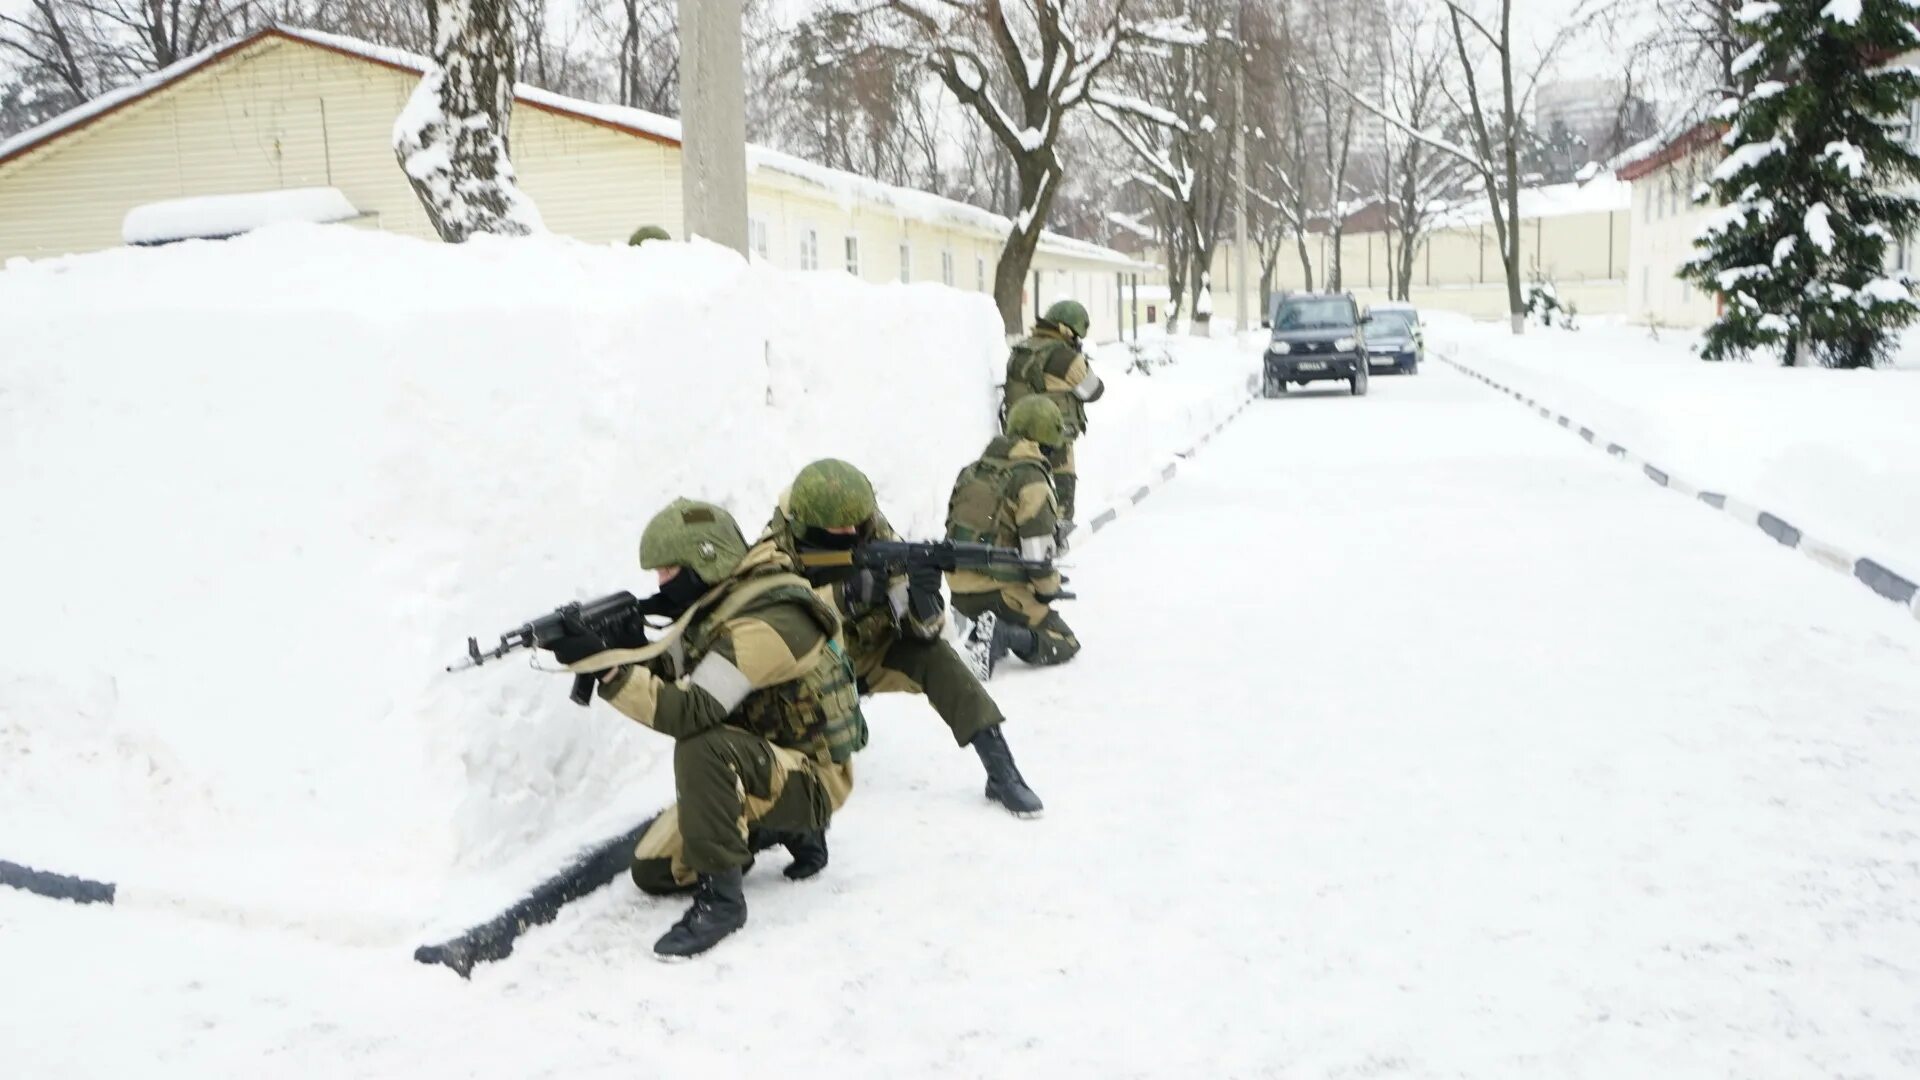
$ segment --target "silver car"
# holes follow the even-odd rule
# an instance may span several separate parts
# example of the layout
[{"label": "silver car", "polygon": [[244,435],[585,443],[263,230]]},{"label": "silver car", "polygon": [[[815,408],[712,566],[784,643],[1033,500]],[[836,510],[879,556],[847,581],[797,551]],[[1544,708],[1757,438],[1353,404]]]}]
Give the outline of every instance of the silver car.
[{"label": "silver car", "polygon": [[1363,324],[1363,333],[1369,357],[1369,368],[1373,371],[1395,372],[1403,374],[1416,374],[1424,355],[1424,342],[1417,310],[1409,304],[1389,303],[1370,306]]}]

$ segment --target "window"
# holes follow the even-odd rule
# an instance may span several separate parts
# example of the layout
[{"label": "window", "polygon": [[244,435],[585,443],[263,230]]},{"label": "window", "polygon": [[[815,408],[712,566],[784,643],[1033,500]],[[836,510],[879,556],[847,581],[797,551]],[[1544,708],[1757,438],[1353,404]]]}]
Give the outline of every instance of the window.
[{"label": "window", "polygon": [[982,292],[987,291],[987,283],[985,261],[983,256],[976,256],[976,267],[977,289]]},{"label": "window", "polygon": [[941,254],[942,281],[944,285],[952,286],[955,281],[953,253],[949,250],[943,250]]},{"label": "window", "polygon": [[909,242],[903,240],[899,246],[899,282],[908,284],[911,280],[911,250]]},{"label": "window", "polygon": [[807,228],[802,231],[799,249],[799,269],[804,270],[814,270],[818,268],[819,260],[818,231],[812,228]]},{"label": "window", "polygon": [[857,236],[850,235],[845,238],[845,268],[847,273],[856,277],[860,274],[859,261],[859,245]]},{"label": "window", "polygon": [[768,228],[765,219],[750,218],[749,225],[749,244],[750,250],[764,260],[769,258]]}]

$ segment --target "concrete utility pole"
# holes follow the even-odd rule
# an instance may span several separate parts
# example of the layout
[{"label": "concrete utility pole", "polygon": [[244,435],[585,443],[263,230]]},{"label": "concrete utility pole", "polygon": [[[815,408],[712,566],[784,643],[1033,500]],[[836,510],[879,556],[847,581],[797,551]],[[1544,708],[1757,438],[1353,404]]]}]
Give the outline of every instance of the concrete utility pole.
[{"label": "concrete utility pole", "polygon": [[1235,49],[1234,80],[1234,155],[1236,214],[1235,261],[1234,278],[1236,334],[1243,334],[1249,329],[1249,284],[1247,250],[1246,118],[1244,108],[1244,46],[1237,37],[1243,22],[1237,20],[1233,45]]},{"label": "concrete utility pole", "polygon": [[742,0],[678,0],[682,142],[683,227],[686,237],[700,236],[747,255],[748,247],[742,23]]}]

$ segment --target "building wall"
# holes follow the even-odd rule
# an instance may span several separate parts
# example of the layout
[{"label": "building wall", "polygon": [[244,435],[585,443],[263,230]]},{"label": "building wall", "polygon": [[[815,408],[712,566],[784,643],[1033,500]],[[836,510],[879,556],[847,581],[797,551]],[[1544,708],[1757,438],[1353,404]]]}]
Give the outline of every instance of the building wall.
[{"label": "building wall", "polygon": [[[1530,281],[1536,275],[1551,282],[1589,314],[1618,314],[1626,311],[1631,220],[1625,210],[1526,219],[1521,228],[1522,277]],[[1489,316],[1507,313],[1508,304],[1495,231],[1490,224],[1440,229],[1427,235],[1416,251],[1411,297],[1414,303],[1434,309]],[[1398,239],[1383,232],[1347,232],[1340,245],[1343,290],[1386,297],[1390,267],[1398,255]],[[1213,265],[1213,309],[1216,320],[1231,320],[1235,312],[1233,244],[1227,241],[1216,250]],[[1290,237],[1282,246],[1274,265],[1273,288],[1279,291],[1304,289],[1307,283],[1296,244]],[[1312,234],[1306,239],[1314,289],[1326,289],[1333,252],[1331,237]],[[1258,251],[1248,252],[1250,286],[1259,290]],[[1256,302],[1249,307],[1256,318],[1264,305]],[[1164,283],[1164,275],[1155,275],[1155,284]]]},{"label": "building wall", "polygon": [[[165,199],[313,186],[337,186],[366,217],[361,223],[426,239],[435,235],[391,151],[392,123],[419,80],[417,75],[298,42],[271,37],[0,167],[0,261],[16,255],[43,257],[119,246],[123,217],[134,206]],[[858,276],[875,284],[902,281],[900,244],[908,244],[907,280],[989,293],[1003,237],[997,231],[907,217],[894,207],[846,196],[773,169],[749,174],[750,238],[767,262],[799,270],[802,238],[810,228],[817,238],[816,269],[847,273],[846,238],[858,240]],[[553,231],[592,242],[622,242],[639,224],[660,223],[678,236],[682,222],[679,148],[521,102],[512,118],[512,152],[521,183]],[[1095,340],[1111,339],[1120,328],[1113,261],[1044,249],[1035,258],[1043,304],[1070,294],[1089,308]]]},{"label": "building wall", "polygon": [[1689,195],[1694,186],[1707,178],[1718,155],[1717,143],[1632,180],[1632,212],[1634,227],[1629,259],[1628,314],[1631,321],[1679,326],[1701,326],[1711,321],[1717,313],[1717,298],[1676,277],[1679,267],[1693,254],[1691,244],[1713,209],[1693,206]]}]

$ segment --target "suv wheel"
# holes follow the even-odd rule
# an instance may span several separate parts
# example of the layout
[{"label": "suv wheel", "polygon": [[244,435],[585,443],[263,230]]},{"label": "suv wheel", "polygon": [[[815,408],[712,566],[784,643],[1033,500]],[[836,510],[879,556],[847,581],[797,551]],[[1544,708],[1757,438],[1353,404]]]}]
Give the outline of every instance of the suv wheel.
[{"label": "suv wheel", "polygon": [[1351,395],[1356,396],[1366,396],[1368,385],[1368,375],[1363,364],[1349,380]]}]

